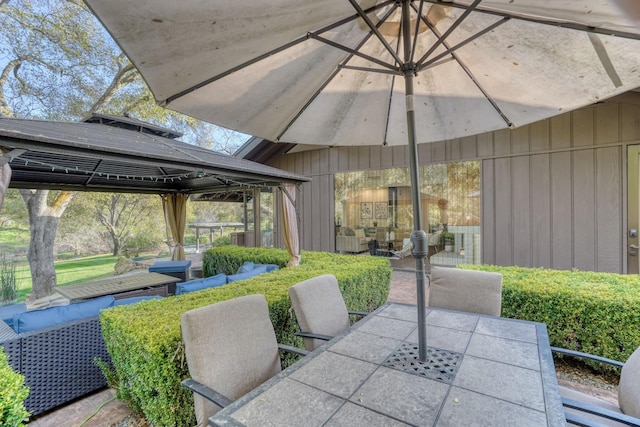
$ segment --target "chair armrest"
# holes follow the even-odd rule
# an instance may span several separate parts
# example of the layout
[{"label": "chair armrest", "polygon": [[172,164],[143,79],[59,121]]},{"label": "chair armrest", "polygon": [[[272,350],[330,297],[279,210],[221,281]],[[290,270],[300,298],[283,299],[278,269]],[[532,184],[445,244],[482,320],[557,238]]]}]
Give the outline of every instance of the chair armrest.
[{"label": "chair armrest", "polygon": [[297,354],[304,356],[308,355],[310,352],[304,349],[299,348],[282,344],[278,344],[278,348],[281,350]]},{"label": "chair armrest", "polygon": [[294,335],[299,336],[305,338],[309,338],[318,339],[322,340],[327,341],[331,340],[334,337],[326,335],[325,335],[306,332],[295,332]]},{"label": "chair armrest", "polygon": [[348,314],[352,315],[356,315],[364,317],[371,313],[360,311],[348,311]]},{"label": "chair armrest", "polygon": [[[565,398],[562,398],[563,406],[574,409],[608,419],[631,426],[640,427],[640,419],[592,405],[583,402]],[[583,419],[580,416],[576,416],[578,422],[588,422],[587,426],[594,425],[601,425],[604,423],[598,423],[594,421]],[[577,424],[581,426],[586,424]]]},{"label": "chair armrest", "polygon": [[218,392],[205,385],[200,383],[195,380],[191,379],[186,379],[181,382],[182,386],[194,392],[212,402],[222,408],[226,407],[232,403],[230,399]]},{"label": "chair armrest", "polygon": [[551,347],[552,352],[568,355],[575,357],[585,358],[607,364],[617,367],[622,368],[624,365],[624,363],[610,359],[590,354],[572,350],[561,348],[555,347]]},{"label": "chair armrest", "polygon": [[565,411],[565,419],[568,425],[575,425],[581,427],[606,427],[606,425],[590,419],[584,417],[571,412]]}]

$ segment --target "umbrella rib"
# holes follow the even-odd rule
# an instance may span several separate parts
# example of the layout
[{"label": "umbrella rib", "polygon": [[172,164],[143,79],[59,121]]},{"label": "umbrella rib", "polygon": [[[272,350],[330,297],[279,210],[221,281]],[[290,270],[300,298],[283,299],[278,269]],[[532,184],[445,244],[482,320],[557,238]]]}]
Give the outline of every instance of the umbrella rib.
[{"label": "umbrella rib", "polygon": [[351,54],[353,56],[357,56],[377,64],[394,71],[399,72],[399,67],[392,64],[387,63],[376,58],[359,52],[346,46],[340,44],[327,39],[313,33],[309,33],[309,36],[314,39],[321,42]]},{"label": "umbrella rib", "polygon": [[365,12],[358,4],[355,0],[349,0],[349,1],[358,14],[365,22],[370,29],[376,36],[387,50],[393,57],[396,61],[398,65],[403,64],[403,61],[393,49],[382,35],[378,29],[369,18]]},{"label": "umbrella rib", "polygon": [[[317,97],[339,72],[342,69],[354,69],[356,70],[361,67],[348,66],[346,65],[356,52],[356,50],[361,48],[373,35],[370,31],[360,42],[356,48],[349,53],[352,53],[339,64],[333,72],[310,98],[307,102],[298,112],[288,124],[284,127],[282,132],[275,139],[279,140]],[[396,75],[398,73],[393,70],[384,70],[368,69],[365,67],[362,69],[376,72]],[[391,8],[380,22],[376,25],[380,26],[387,17],[391,15],[395,8]],[[335,48],[343,49],[343,46],[339,45]]]},{"label": "umbrella rib", "polygon": [[[442,41],[447,50],[454,59],[483,94],[487,100],[493,107],[510,129],[513,128],[513,124],[500,108],[495,101],[482,86],[472,73],[465,63],[460,58],[455,51],[460,45],[455,46],[454,48],[449,48],[447,41]],[[476,38],[485,32],[491,30],[494,25],[508,21],[510,17],[504,17],[504,19],[494,24],[472,38]],[[425,21],[437,37],[439,37],[439,32],[426,18]],[[432,63],[438,58],[435,58],[428,63]],[[424,69],[428,64],[425,64],[420,70]]]},{"label": "umbrella rib", "polygon": [[[612,29],[599,28],[589,25],[571,22],[566,22],[532,17],[515,13],[511,13],[488,9],[477,8],[476,12],[510,18],[517,20],[539,24],[553,26],[591,33],[620,37],[631,39],[640,40],[640,34]],[[423,0],[441,6],[452,7],[463,9],[467,8],[467,6],[448,1],[438,0]]]},{"label": "umbrella rib", "polygon": [[[417,62],[418,66],[424,62],[437,48],[439,46],[444,43],[447,38],[477,7],[482,0],[475,0],[472,4],[467,7],[464,11],[445,32],[442,36],[438,37],[437,40],[428,50]],[[420,17],[423,15],[419,15]]]},{"label": "umbrella rib", "polygon": [[[269,51],[216,75],[171,96],[165,100],[158,103],[162,106],[166,106],[170,103],[199,89],[218,80],[269,57],[281,52],[289,48],[305,41],[311,37],[309,33],[283,45]],[[361,15],[355,14],[326,26],[313,33],[315,34],[321,34],[359,18]],[[395,2],[395,0],[389,0],[367,9],[365,13],[370,13]]]},{"label": "umbrella rib", "polygon": [[[423,9],[424,5],[424,0],[420,0],[420,5],[417,11],[418,19],[416,19],[416,23],[414,31],[414,34],[409,62],[413,63],[415,55],[417,44],[421,19]],[[415,7],[412,2],[411,6],[415,9]]]},{"label": "umbrella rib", "polygon": [[393,69],[394,70],[379,69],[367,67],[363,67],[347,65],[339,65],[338,68],[351,70],[360,71],[370,72],[383,74],[400,75],[398,67]]},{"label": "umbrella rib", "polygon": [[[445,46],[446,50],[425,63],[421,63],[426,57],[426,55],[417,62],[416,67],[417,71],[420,71],[436,62],[444,57],[454,53],[455,51],[474,40],[491,31],[495,28],[505,23],[511,19],[510,17],[503,17],[503,19],[492,24],[486,28],[454,46],[450,47],[443,39],[442,44]],[[437,37],[438,33],[435,27],[425,19],[425,21]]]},{"label": "umbrella rib", "polygon": [[[389,96],[387,112],[387,119],[385,125],[384,137],[383,142],[383,147],[388,145],[387,139],[389,127],[390,118],[392,103],[393,94],[393,90],[395,83],[396,76],[394,75],[392,78],[391,85],[389,91]],[[401,38],[397,36],[397,40],[396,49],[400,49],[400,42]],[[400,27],[399,30],[400,32]]]}]

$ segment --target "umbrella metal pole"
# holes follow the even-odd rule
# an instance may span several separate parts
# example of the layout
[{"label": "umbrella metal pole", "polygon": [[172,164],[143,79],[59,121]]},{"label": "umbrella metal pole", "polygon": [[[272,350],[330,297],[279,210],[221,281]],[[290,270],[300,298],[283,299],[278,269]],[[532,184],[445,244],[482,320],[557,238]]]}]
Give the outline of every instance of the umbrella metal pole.
[{"label": "umbrella metal pole", "polygon": [[414,217],[414,231],[410,239],[414,245],[412,251],[416,264],[417,307],[418,325],[418,338],[419,360],[424,362],[427,358],[426,338],[425,293],[425,278],[424,259],[427,254],[428,246],[426,233],[421,229],[422,219],[419,182],[419,168],[416,135],[413,80],[416,65],[411,60],[411,31],[409,1],[405,0],[402,5],[402,22],[404,53],[405,63],[403,67],[405,85],[406,107],[408,138],[408,144],[410,159],[410,171],[412,198]]}]

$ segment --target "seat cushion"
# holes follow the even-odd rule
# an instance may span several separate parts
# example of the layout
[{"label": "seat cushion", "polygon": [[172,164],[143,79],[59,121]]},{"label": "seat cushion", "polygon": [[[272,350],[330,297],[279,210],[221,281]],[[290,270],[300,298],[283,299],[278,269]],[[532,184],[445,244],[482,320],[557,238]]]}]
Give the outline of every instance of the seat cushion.
[{"label": "seat cushion", "polygon": [[618,397],[620,408],[626,414],[640,419],[640,347],[636,349],[625,363],[622,369],[620,379],[618,390]]},{"label": "seat cushion", "polygon": [[162,297],[158,295],[152,295],[148,296],[144,296],[132,297],[114,300],[113,306],[128,305],[132,305],[142,301],[145,301],[158,299],[162,299]]},{"label": "seat cushion", "polygon": [[194,280],[177,284],[176,287],[176,295],[179,295],[205,289],[219,286],[223,285],[227,283],[227,276],[222,273],[215,276],[212,276],[204,279]]},{"label": "seat cushion", "polygon": [[266,272],[271,272],[279,269],[279,266],[276,264],[255,264],[255,267],[262,267],[262,266],[266,267]]},{"label": "seat cushion", "polygon": [[[269,317],[268,306],[264,295],[249,295],[198,308],[185,312],[181,317],[181,329],[189,373],[193,379],[210,387],[232,400],[237,399],[280,372],[281,368],[275,332]],[[196,416],[199,426],[206,426],[208,418],[219,409],[198,395],[194,395]]]},{"label": "seat cushion", "polygon": [[0,306],[0,319],[12,328],[13,328],[13,319],[16,314],[19,314],[27,311],[26,304],[22,303],[18,304],[13,304],[5,306]]},{"label": "seat cushion", "polygon": [[266,266],[260,266],[262,267],[257,267],[250,271],[244,273],[232,275],[227,276],[227,280],[229,284],[236,281],[248,279],[267,272],[267,270]]},{"label": "seat cushion", "polygon": [[16,314],[13,319],[14,329],[17,333],[23,333],[84,318],[95,316],[99,314],[101,310],[112,306],[115,300],[114,296],[106,296],[98,298],[68,305],[48,308],[41,310],[29,311],[22,313]]},{"label": "seat cushion", "polygon": [[[289,288],[288,291],[295,314],[301,331],[325,335],[332,337],[340,333],[350,326],[350,321],[347,309],[340,290],[337,280],[334,275],[327,274],[311,278],[301,282]],[[307,350],[312,351],[325,343],[324,341],[304,337],[304,345]]]},{"label": "seat cushion", "polygon": [[434,307],[497,316],[501,316],[502,275],[498,273],[460,269],[456,268],[433,266],[431,271],[429,295],[429,305]]},{"label": "seat cushion", "polygon": [[176,261],[160,261],[156,262],[151,266],[149,268],[149,272],[163,273],[174,272],[181,272],[187,270],[191,265],[191,260],[180,260]]},{"label": "seat cushion", "polygon": [[237,270],[236,274],[240,274],[248,272],[254,269],[255,268],[255,264],[254,263],[250,261],[245,261],[242,266]]}]

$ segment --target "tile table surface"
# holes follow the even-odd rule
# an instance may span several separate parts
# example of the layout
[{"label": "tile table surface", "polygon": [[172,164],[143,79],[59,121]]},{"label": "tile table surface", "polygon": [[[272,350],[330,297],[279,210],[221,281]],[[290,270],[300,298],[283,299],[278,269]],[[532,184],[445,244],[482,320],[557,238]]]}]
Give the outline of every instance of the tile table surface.
[{"label": "tile table surface", "polygon": [[212,417],[209,422],[213,426],[487,426],[557,426],[566,425],[545,324],[428,308],[426,316],[428,357],[429,363],[425,365],[416,359],[418,338],[416,306],[393,303],[387,303],[340,335]]}]

